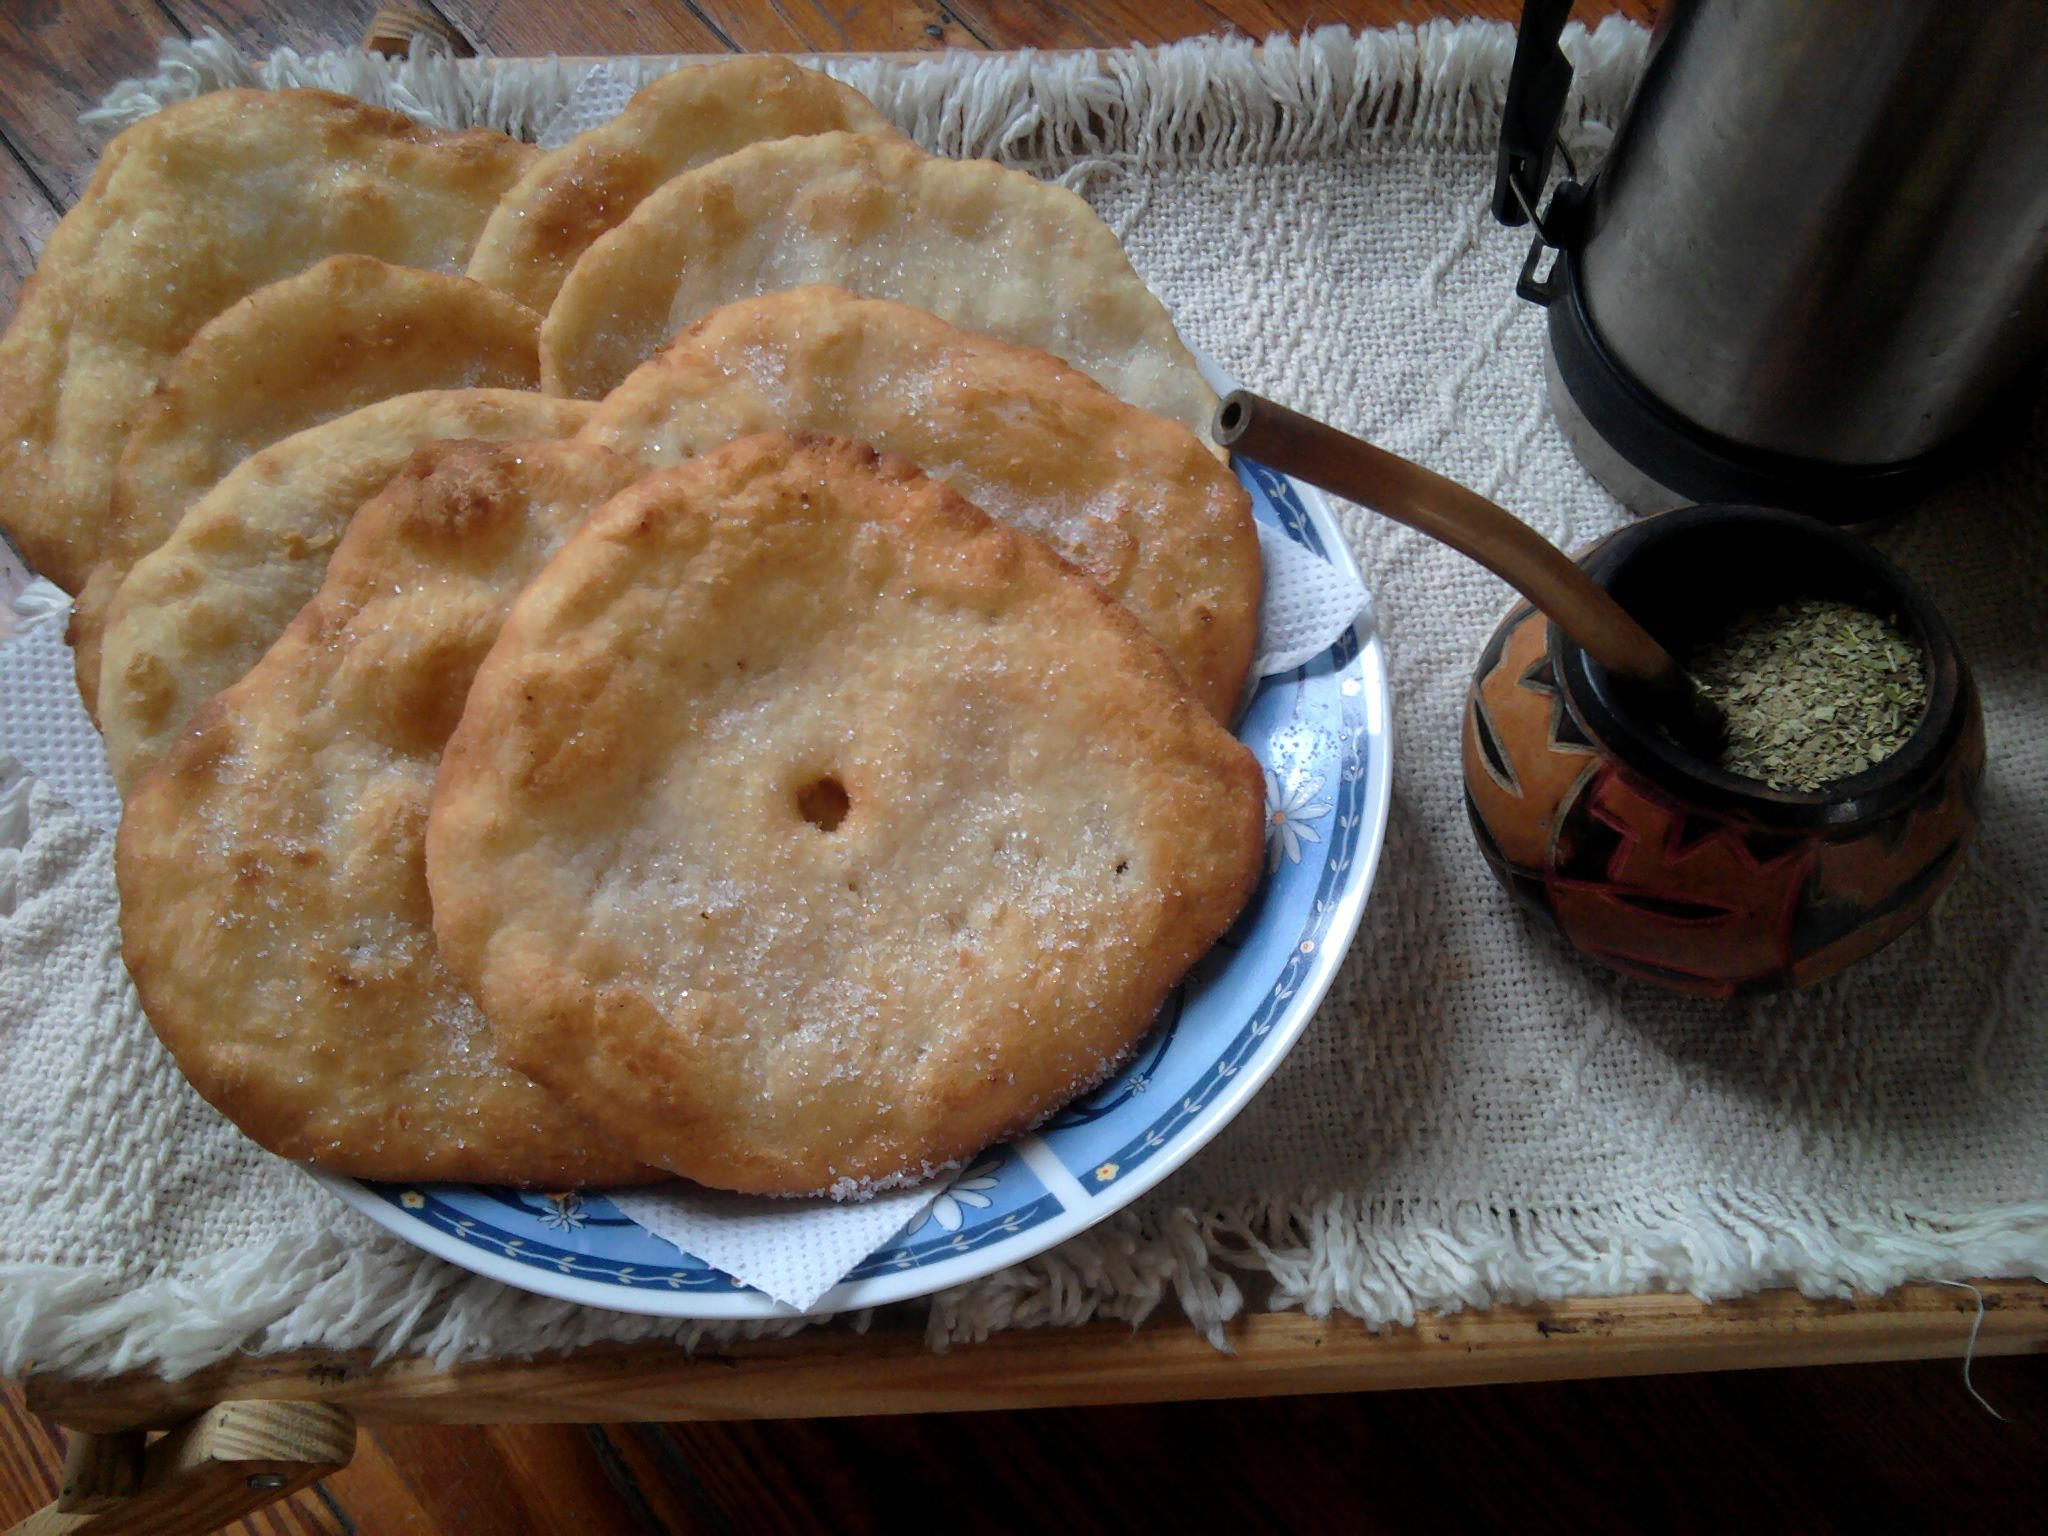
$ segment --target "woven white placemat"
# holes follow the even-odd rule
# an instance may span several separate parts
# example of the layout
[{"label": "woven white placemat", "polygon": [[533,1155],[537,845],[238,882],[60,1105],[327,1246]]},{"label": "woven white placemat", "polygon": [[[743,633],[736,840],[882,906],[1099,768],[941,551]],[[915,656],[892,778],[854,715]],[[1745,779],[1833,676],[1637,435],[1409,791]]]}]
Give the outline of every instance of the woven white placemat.
[{"label": "woven white placemat", "polygon": [[[1975,1275],[2048,1275],[2048,616],[2048,418],[2027,447],[1882,540],[1947,611],[1979,675],[1992,739],[1984,836],[1935,918],[1850,975],[1798,996],[1720,1008],[1611,983],[1524,922],[1475,857],[1459,796],[1455,722],[1470,663],[1508,596],[1501,584],[1420,537],[1347,508],[1344,525],[1369,575],[1393,670],[1399,778],[1384,871],[1353,953],[1309,1036],[1236,1125],[1150,1199],[1045,1257],[936,1299],[935,1340],[1003,1326],[1143,1314],[1171,1293],[1204,1325],[1239,1308],[1241,1271],[1270,1275],[1272,1303],[1404,1322],[1418,1308],[1678,1286],[1712,1297],[1788,1282],[1817,1293]],[[1500,26],[1433,27],[1249,46],[1210,41],[1084,60],[954,55],[917,67],[834,61],[928,148],[1005,157],[1074,184],[1104,212],[1192,339],[1237,377],[1478,487],[1568,545],[1615,527],[1622,515],[1573,460],[1543,404],[1541,316],[1511,294],[1524,238],[1491,226],[1485,196],[1512,34]],[[191,1369],[230,1352],[314,1344],[420,1349],[449,1359],[701,1330],[525,1297],[408,1251],[242,1140],[190,1094],[148,1034],[129,991],[96,984],[111,905],[107,840],[32,785],[0,789],[0,1367]],[[112,97],[109,124],[221,83],[333,84],[437,120],[543,130],[577,84],[573,71],[424,61],[394,68],[357,56],[246,65],[215,40],[171,46],[162,75]],[[1642,34],[1613,22],[1569,41],[1586,87],[1571,111],[1578,147],[1596,153],[1641,60]]]}]

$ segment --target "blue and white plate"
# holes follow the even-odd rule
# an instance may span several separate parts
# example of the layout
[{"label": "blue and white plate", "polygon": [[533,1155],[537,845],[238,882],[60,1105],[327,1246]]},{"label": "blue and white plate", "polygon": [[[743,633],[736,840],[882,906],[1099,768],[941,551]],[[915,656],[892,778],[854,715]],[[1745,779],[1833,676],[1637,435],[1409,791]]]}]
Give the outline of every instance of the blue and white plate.
[{"label": "blue and white plate", "polygon": [[[1121,1074],[1029,1135],[983,1154],[937,1199],[922,1223],[867,1259],[808,1311],[820,1314],[915,1298],[1022,1261],[1087,1228],[1151,1188],[1211,1140],[1270,1076],[1310,1021],[1357,929],[1370,889],[1388,817],[1391,761],[1387,683],[1381,649],[1364,621],[1323,655],[1293,672],[1263,680],[1238,731],[1267,770],[1269,874],[1236,925],[1195,969]],[[767,1318],[794,1311],[630,1223],[601,1192],[556,1196],[475,1185],[387,1185],[321,1175],[334,1192],[384,1227],[446,1260],[530,1292],[619,1310],[695,1318]],[[1241,459],[1236,473],[1252,492],[1257,518],[1354,574],[1357,569],[1320,492]]]}]

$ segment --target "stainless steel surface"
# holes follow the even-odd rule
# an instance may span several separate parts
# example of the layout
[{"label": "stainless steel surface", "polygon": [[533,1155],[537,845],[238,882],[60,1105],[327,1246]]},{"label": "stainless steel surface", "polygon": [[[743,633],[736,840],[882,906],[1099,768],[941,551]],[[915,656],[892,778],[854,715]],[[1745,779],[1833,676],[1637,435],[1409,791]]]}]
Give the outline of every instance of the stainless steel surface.
[{"label": "stainless steel surface", "polygon": [[1574,454],[1598,483],[1632,512],[1644,516],[1691,504],[1694,500],[1657,481],[1620,454],[1592,426],[1564,384],[1552,355],[1545,349],[1545,371],[1550,407]]},{"label": "stainless steel surface", "polygon": [[1933,447],[1969,421],[2048,342],[2048,0],[1672,0],[1640,88],[1598,179],[1582,258],[1589,316],[1610,351],[1641,383],[1689,420],[1739,444],[1845,465],[1893,464]]}]

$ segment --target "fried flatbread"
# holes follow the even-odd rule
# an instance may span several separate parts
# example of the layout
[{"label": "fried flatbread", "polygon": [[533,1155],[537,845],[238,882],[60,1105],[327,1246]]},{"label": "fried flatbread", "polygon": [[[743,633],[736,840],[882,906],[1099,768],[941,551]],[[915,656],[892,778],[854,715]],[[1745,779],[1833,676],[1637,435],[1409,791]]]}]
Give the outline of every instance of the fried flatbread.
[{"label": "fried flatbread", "polygon": [[80,688],[89,708],[96,706],[101,636],[108,604],[135,562],[161,544],[204,494],[246,456],[287,436],[377,401],[427,390],[484,387],[530,390],[537,382],[537,312],[468,279],[342,254],[251,294],[206,323],[179,354],[155,388],[121,456],[108,537],[74,609],[70,631]]},{"label": "fried flatbread", "polygon": [[1216,401],[1162,305],[1133,270],[1112,230],[1076,194],[993,163],[929,157],[904,141],[844,132],[759,143],[672,179],[585,252],[565,281],[542,327],[542,386],[551,393],[598,399],[685,326],[731,300],[819,282],[916,305],[962,328],[1053,353],[1079,368],[1119,397],[1205,433]]},{"label": "fried flatbread", "polygon": [[355,516],[318,594],[249,674],[206,706],[192,730],[127,799],[117,849],[124,955],[152,1025],[200,1093],[269,1150],[357,1177],[404,1181],[465,1180],[556,1188],[658,1177],[500,1060],[477,1008],[440,963],[432,933],[421,840],[435,767],[472,675],[520,585],[589,511],[639,472],[630,462],[587,444],[439,445],[424,451]]},{"label": "fried flatbread", "polygon": [[165,544],[139,562],[117,593],[108,613],[98,692],[100,719],[115,782],[126,791],[164,754],[205,700],[236,681],[264,654],[322,583],[326,566],[352,515],[425,444],[441,439],[529,439],[571,435],[588,420],[590,405],[508,390],[428,391],[383,401],[296,434],[246,459],[196,505]]},{"label": "fried flatbread", "polygon": [[1127,612],[1040,543],[990,518],[904,460],[843,439],[763,434],[649,478],[606,503],[527,586],[476,677],[437,778],[427,833],[429,886],[443,959],[482,1005],[504,1056],[648,1161],[717,1187],[795,1195],[915,1177],[1034,1123],[1106,1075],[1142,1035],[1171,988],[1240,911],[1260,872],[1264,802],[1257,763],[1186,691],[1164,653]]},{"label": "fried flatbread", "polygon": [[101,551],[117,460],[147,396],[163,370],[205,322],[246,295],[337,252],[358,252],[403,265],[460,273],[491,209],[538,152],[492,131],[436,132],[398,115],[323,91],[225,90],[172,106],[119,134],[107,147],[85,195],[53,232],[0,346],[0,519],[41,574],[76,593]]},{"label": "fried flatbread", "polygon": [[985,511],[1042,538],[1124,604],[1164,646],[1205,707],[1227,724],[1237,705],[1256,643],[1261,571],[1249,497],[1228,469],[1185,427],[1127,404],[1055,357],[972,334],[906,305],[816,286],[733,303],[702,319],[603,400],[583,436],[660,468],[754,432],[783,429],[843,435],[910,459]]},{"label": "fried flatbread", "polygon": [[757,141],[836,130],[888,135],[895,131],[864,96],[824,74],[772,56],[749,56],[678,69],[639,90],[615,120],[589,130],[537,161],[506,194],[484,228],[467,274],[545,312],[577,258],[667,179]]}]

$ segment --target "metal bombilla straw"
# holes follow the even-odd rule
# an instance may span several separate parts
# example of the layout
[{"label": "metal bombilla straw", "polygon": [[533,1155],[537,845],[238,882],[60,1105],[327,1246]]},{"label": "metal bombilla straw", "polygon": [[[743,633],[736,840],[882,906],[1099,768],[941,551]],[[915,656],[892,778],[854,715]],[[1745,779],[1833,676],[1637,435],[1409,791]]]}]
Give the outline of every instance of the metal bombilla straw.
[{"label": "metal bombilla straw", "polygon": [[1211,433],[1218,444],[1410,526],[1469,557],[1504,579],[1605,669],[1640,686],[1675,741],[1710,764],[1718,760],[1727,736],[1722,710],[1704,696],[1669,651],[1567,555],[1500,506],[1452,480],[1249,391],[1237,390],[1222,399]]}]

